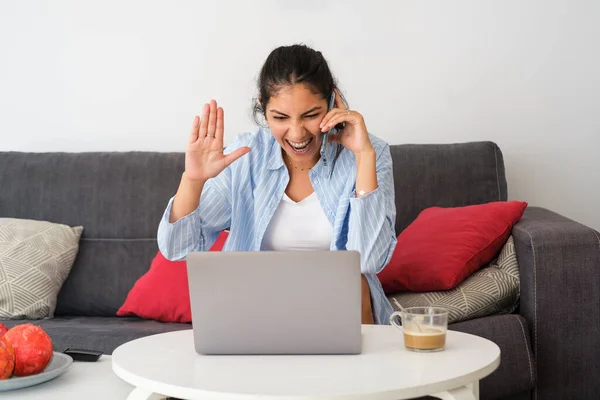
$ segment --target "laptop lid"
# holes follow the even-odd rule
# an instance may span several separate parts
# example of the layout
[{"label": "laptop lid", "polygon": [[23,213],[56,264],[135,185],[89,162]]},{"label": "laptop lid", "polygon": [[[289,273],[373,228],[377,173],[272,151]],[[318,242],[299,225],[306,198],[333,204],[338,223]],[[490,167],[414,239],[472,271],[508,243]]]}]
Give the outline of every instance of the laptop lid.
[{"label": "laptop lid", "polygon": [[194,336],[196,351],[201,354],[358,354],[361,349],[361,287],[360,254],[355,251],[332,251],[264,252],[193,252],[187,256],[187,265]]}]

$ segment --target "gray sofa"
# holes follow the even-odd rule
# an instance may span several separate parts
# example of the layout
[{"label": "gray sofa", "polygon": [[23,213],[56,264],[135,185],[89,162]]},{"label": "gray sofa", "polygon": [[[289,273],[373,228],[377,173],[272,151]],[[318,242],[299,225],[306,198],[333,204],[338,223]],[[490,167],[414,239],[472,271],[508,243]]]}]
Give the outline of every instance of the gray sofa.
[{"label": "gray sofa", "polygon": [[[34,322],[44,327],[52,337],[57,351],[69,347],[85,347],[111,353],[118,345],[141,336],[190,328],[187,324],[170,324],[115,316],[135,281],[146,272],[158,249],[155,238],[158,223],[168,199],[176,190],[184,165],[183,153],[34,153],[0,152],[0,216],[44,220],[85,227],[75,264],[59,295],[55,318]],[[516,314],[481,318],[452,325],[451,329],[476,334],[496,342],[502,350],[501,364],[498,370],[481,382],[481,399],[539,399],[597,399],[600,392],[600,341],[597,336],[600,331],[600,236],[596,231],[545,209],[530,207],[513,231],[521,272],[521,302]],[[396,228],[398,233],[414,220],[420,211],[429,206],[460,206],[508,199],[502,153],[495,144],[488,142],[446,145],[392,145],[396,186],[397,212]],[[9,326],[25,321],[0,321]]]}]

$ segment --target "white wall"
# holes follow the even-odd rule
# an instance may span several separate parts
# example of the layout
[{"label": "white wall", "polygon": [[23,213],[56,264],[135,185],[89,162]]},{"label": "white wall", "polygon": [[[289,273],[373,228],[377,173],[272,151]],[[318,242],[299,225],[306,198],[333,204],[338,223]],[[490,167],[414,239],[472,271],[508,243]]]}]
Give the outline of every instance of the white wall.
[{"label": "white wall", "polygon": [[530,204],[546,206],[600,230],[600,23],[600,1],[497,0],[431,1],[304,0],[300,1],[132,1],[0,0],[0,150],[37,151],[143,150],[182,151],[194,113],[199,112],[203,103],[214,96],[226,109],[226,142],[241,132],[255,129],[249,117],[255,77],[266,55],[277,45],[303,42],[324,51],[353,108],[363,113],[371,131],[393,144],[494,140],[504,152],[511,199],[526,199]]}]

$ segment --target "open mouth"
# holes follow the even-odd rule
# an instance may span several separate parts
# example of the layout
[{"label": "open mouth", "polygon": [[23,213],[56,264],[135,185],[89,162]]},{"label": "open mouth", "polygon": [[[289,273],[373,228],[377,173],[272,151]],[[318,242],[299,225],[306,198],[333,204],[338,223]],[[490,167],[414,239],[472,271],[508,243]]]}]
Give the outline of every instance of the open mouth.
[{"label": "open mouth", "polygon": [[300,142],[293,142],[286,139],[286,141],[292,150],[295,154],[303,154],[307,152],[314,138],[310,138],[310,139]]}]

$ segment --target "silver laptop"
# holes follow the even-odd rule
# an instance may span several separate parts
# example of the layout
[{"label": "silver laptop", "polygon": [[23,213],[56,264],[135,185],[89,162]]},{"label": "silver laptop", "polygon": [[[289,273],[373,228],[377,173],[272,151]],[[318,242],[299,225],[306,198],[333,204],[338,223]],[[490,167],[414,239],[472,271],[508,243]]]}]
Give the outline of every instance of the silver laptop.
[{"label": "silver laptop", "polygon": [[261,354],[357,354],[361,352],[361,278],[359,253],[354,251],[265,252],[194,252],[187,255],[187,264],[195,348],[198,353],[209,355],[227,354],[236,355]]}]

